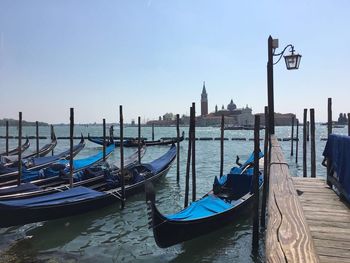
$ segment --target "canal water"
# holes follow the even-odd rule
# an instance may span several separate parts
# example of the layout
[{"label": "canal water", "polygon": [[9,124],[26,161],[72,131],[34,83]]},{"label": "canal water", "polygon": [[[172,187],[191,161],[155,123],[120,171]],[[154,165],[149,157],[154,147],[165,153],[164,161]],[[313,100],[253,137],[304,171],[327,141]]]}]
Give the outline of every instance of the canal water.
[{"label": "canal water", "polygon": [[[0,229],[0,262],[145,262],[264,262],[264,241],[260,240],[260,247],[257,254],[251,254],[252,224],[249,214],[241,216],[230,225],[208,235],[165,249],[158,248],[154,240],[152,232],[148,227],[148,219],[144,193],[127,198],[126,209],[120,210],[120,203],[82,215],[17,227],[6,228]],[[162,213],[172,213],[181,209],[184,203],[185,171],[188,141],[181,142],[180,151],[180,167],[181,175],[180,182],[176,183],[176,163],[174,163],[168,174],[155,185],[157,205]],[[197,198],[201,196],[211,189],[214,177],[219,175],[220,153],[220,141],[196,141]],[[228,172],[234,164],[237,154],[243,162],[253,150],[253,131],[225,131],[225,137],[229,138],[238,137],[247,138],[247,141],[225,140],[224,171]],[[290,156],[291,141],[280,141],[293,177],[302,175],[302,140],[299,144],[299,157],[298,164],[295,163],[295,149],[294,156]],[[316,144],[317,176],[325,178],[325,169],[321,166],[322,154],[325,144],[321,139],[326,137],[327,131],[326,126],[316,125]],[[167,152],[168,146],[154,146],[148,148],[142,162],[148,162]],[[75,125],[75,136],[81,133],[101,136],[102,132],[102,126],[91,126]],[[196,127],[196,137],[220,137],[220,129],[211,127]],[[155,138],[176,136],[176,127],[155,127]],[[97,145],[87,141],[86,146],[76,158],[81,158],[95,153],[100,149]],[[291,127],[276,127],[276,134],[278,138],[290,138]],[[55,126],[56,136],[69,136],[69,126]],[[55,149],[56,153],[67,149],[70,141],[61,139]],[[137,127],[126,127],[123,135],[137,137]],[[109,159],[109,162],[119,165],[119,153],[118,149]],[[141,135],[151,140],[151,127],[143,127]],[[35,136],[35,127],[24,127],[24,135]],[[40,135],[49,136],[49,127],[40,127]],[[0,138],[0,152],[5,151],[5,140]],[[310,176],[310,143],[308,143],[308,172]],[[335,133],[346,134],[346,128],[334,129]],[[35,139],[32,139],[29,151],[35,150]],[[135,149],[125,148],[125,156],[131,154]],[[16,128],[11,127],[10,132],[11,136],[18,134]],[[11,148],[16,146],[16,140],[10,140]],[[0,127],[0,135],[5,135],[4,127]],[[49,140],[40,140],[40,145],[46,144]],[[187,134],[189,127],[180,127]],[[118,137],[119,131],[116,127],[114,135]],[[264,132],[260,131],[263,139]],[[298,137],[303,138],[301,132]]]}]

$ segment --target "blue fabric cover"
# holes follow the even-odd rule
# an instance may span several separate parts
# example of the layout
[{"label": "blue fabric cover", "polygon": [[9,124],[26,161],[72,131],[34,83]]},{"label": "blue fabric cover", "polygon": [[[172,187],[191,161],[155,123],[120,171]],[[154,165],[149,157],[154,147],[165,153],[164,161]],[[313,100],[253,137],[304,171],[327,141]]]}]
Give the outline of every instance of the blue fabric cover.
[{"label": "blue fabric cover", "polygon": [[79,187],[73,188],[65,191],[47,195],[29,198],[14,200],[0,201],[0,207],[15,208],[26,208],[46,206],[52,205],[56,205],[68,203],[84,200],[93,199],[106,194],[84,187]]},{"label": "blue fabric cover", "polygon": [[350,137],[348,136],[331,134],[329,136],[323,153],[324,157],[330,159],[333,167],[338,177],[338,180],[340,184],[344,189],[347,193],[346,198],[350,203]]},{"label": "blue fabric cover", "polygon": [[[29,182],[35,180],[46,178],[49,178],[57,176],[64,175],[69,173],[69,160],[60,160],[52,165],[46,168],[42,169],[38,171],[32,171],[24,170],[21,178],[22,182]],[[73,162],[74,171],[80,170],[88,167],[102,160],[103,156],[103,152],[102,151],[94,155],[86,158],[75,160]],[[110,154],[116,147],[112,144],[106,148],[106,156]],[[75,179],[75,181],[79,181],[82,174],[77,174]]]},{"label": "blue fabric cover", "polygon": [[[73,161],[73,166],[75,171],[78,170],[80,170],[92,165],[93,164],[102,160],[103,158],[103,151],[101,151],[95,155],[85,158],[74,160]],[[113,152],[115,148],[115,146],[116,145],[112,144],[107,147],[106,148],[106,156],[107,156]],[[67,166],[69,170],[69,160],[59,160],[58,163],[67,165]]]},{"label": "blue fabric cover", "polygon": [[[27,161],[32,163],[36,166],[41,165],[48,163],[50,163],[65,157],[70,154],[70,150],[67,150],[57,155],[51,156],[40,157],[28,159]],[[86,144],[82,144],[78,143],[80,144],[74,146],[73,148],[73,152],[77,151],[78,149],[82,149],[85,145]]]},{"label": "blue fabric cover", "polygon": [[181,211],[175,214],[171,214],[166,216],[168,219],[175,220],[183,220],[181,221],[192,220],[212,216],[230,209],[235,205],[228,203],[217,197],[212,195],[209,195],[192,203],[188,207]]},{"label": "blue fabric cover", "polygon": [[175,158],[176,154],[176,146],[174,145],[172,145],[168,152],[164,155],[148,164],[144,164],[145,168],[146,167],[152,172],[156,174],[160,172],[162,170],[169,164],[169,160],[171,160]]}]

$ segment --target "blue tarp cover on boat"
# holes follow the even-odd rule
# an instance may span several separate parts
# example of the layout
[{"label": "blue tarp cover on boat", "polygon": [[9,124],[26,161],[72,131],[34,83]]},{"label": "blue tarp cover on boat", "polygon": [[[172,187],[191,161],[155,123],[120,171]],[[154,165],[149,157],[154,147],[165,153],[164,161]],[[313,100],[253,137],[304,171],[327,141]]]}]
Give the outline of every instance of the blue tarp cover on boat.
[{"label": "blue tarp cover on boat", "polygon": [[[27,170],[23,171],[22,178],[20,179],[24,182],[29,182],[35,180],[46,178],[54,177],[60,175],[60,169],[64,172],[69,172],[69,160],[59,160],[54,166],[52,165],[46,168],[42,169],[38,171],[29,171]],[[103,153],[102,151],[94,155],[86,158],[75,160],[73,160],[73,163],[74,171],[83,169],[88,167],[103,159]],[[108,156],[115,148],[114,143],[106,148],[106,156]],[[52,167],[57,166],[57,167],[60,165],[64,166],[58,169],[55,169]],[[65,168],[64,165],[68,165]]]},{"label": "blue tarp cover on boat", "polygon": [[324,156],[332,161],[332,165],[338,177],[338,180],[340,184],[344,189],[347,193],[346,199],[350,202],[350,136],[330,134],[328,138],[323,154]]},{"label": "blue tarp cover on boat", "polygon": [[[87,167],[103,159],[103,151],[101,151],[95,155],[85,158],[81,159],[73,160],[73,164],[74,170],[79,170]],[[112,144],[107,147],[106,148],[106,156],[107,156],[113,152],[115,148],[115,146],[116,145]],[[69,165],[69,160],[61,160],[57,163],[65,164]]]},{"label": "blue tarp cover on boat", "polygon": [[106,194],[84,187],[79,187],[73,188],[65,191],[47,195],[29,198],[23,199],[3,201],[0,201],[0,207],[12,208],[10,207],[17,208],[25,208],[45,206],[53,205],[57,205],[61,204],[68,203],[89,199],[93,199],[100,196],[104,195]]},{"label": "blue tarp cover on boat", "polygon": [[[28,159],[27,161],[30,162],[36,166],[41,165],[48,163],[50,163],[65,157],[70,154],[70,150],[67,150],[57,155],[33,158]],[[80,144],[74,146],[73,148],[73,152],[77,151],[79,149],[84,147],[86,145],[78,143]],[[24,161],[25,163],[25,160]]]},{"label": "blue tarp cover on boat", "polygon": [[206,217],[214,215],[218,213],[223,212],[233,207],[233,205],[234,204],[228,203],[217,197],[212,195],[210,195],[191,203],[188,207],[178,213],[165,216],[169,219],[176,220],[192,220]]},{"label": "blue tarp cover on boat", "polygon": [[172,160],[176,155],[176,146],[174,145],[172,145],[168,152],[164,155],[148,164],[145,164],[146,167],[151,170],[151,172],[155,173],[156,174],[163,170],[165,166],[167,166],[169,162],[169,160]]}]

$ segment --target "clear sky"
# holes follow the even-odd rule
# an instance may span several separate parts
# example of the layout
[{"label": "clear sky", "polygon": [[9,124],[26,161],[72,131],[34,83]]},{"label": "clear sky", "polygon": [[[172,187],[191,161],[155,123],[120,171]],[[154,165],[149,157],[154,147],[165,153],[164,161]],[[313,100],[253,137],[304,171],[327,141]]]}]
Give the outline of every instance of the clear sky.
[{"label": "clear sky", "polygon": [[279,39],[280,50],[290,42],[303,57],[298,71],[287,71],[283,61],[274,66],[275,111],[284,113],[293,112],[301,121],[303,108],[315,108],[317,121],[326,121],[327,97],[333,97],[333,114],[337,117],[340,112],[350,112],[349,102],[350,74],[350,0],[245,1],[179,0],[130,0],[126,1],[110,0],[0,0],[0,118],[18,118],[18,112],[22,111],[24,120],[37,120],[52,123],[69,122],[69,107],[75,107],[75,119],[77,123],[101,122],[103,117],[109,122],[119,121],[119,105],[123,105],[125,122],[141,116],[142,120],[153,119],[167,112],[187,114],[192,102],[197,102],[197,114],[199,111],[202,82],[206,81],[209,103],[209,111],[214,111],[215,106],[227,105],[231,98],[238,107],[248,105],[253,108],[253,113],[262,112],[267,102],[266,79],[267,39],[270,34]]}]

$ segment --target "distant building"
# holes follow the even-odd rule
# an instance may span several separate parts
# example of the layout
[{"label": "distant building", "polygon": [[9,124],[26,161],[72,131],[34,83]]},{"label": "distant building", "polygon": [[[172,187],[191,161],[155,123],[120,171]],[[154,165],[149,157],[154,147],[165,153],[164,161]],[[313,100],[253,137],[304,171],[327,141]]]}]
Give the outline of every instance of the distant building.
[{"label": "distant building", "polygon": [[205,86],[205,82],[203,82],[203,87],[201,97],[201,116],[205,116],[208,115],[208,98]]},{"label": "distant building", "polygon": [[[201,95],[201,115],[196,117],[196,126],[220,126],[221,122],[221,116],[224,115],[225,121],[225,126],[250,126],[254,124],[254,117],[252,114],[252,109],[247,106],[243,108],[239,108],[238,109],[232,98],[226,108],[225,108],[223,104],[221,110],[219,110],[216,104],[214,112],[208,113],[208,96],[205,85],[205,82],[203,82],[203,87]],[[174,115],[171,113],[166,113],[163,117],[158,120],[148,121],[147,124],[149,125],[153,124],[161,126],[175,125]],[[189,124],[189,116],[183,115],[180,120],[180,123],[185,125]]]}]

